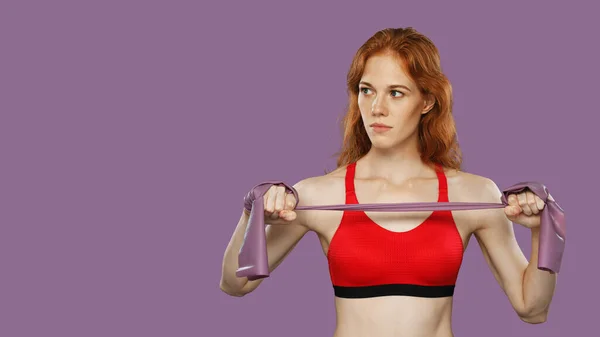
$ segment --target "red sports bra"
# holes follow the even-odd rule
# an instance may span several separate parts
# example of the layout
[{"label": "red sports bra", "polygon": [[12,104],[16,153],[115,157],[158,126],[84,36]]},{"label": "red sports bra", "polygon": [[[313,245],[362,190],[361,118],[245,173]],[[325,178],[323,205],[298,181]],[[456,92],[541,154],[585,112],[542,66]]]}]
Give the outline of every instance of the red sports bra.
[{"label": "red sports bra", "polygon": [[[364,211],[344,211],[340,224],[330,243],[327,255],[331,280],[334,288],[335,296],[345,298],[360,298],[396,295],[424,297],[443,297],[452,296],[462,261],[464,248],[462,240],[450,211],[434,211],[420,226],[405,232],[393,232],[378,225],[367,216]],[[346,204],[358,204],[354,188],[354,180],[356,163],[352,163],[347,166],[345,180]],[[436,169],[439,185],[438,202],[448,202],[448,193],[446,177],[440,165]]]}]

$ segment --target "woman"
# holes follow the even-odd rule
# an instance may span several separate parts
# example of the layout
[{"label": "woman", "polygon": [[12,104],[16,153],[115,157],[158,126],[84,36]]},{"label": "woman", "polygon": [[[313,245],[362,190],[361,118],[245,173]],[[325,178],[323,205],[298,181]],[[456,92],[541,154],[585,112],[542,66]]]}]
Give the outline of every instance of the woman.
[{"label": "woman", "polygon": [[[556,281],[556,274],[537,269],[537,251],[542,200],[529,193],[509,196],[509,206],[503,209],[398,213],[294,211],[295,198],[281,187],[273,186],[265,196],[265,216],[270,219],[267,236],[270,271],[274,270],[309,230],[318,235],[328,262],[335,298],[337,321],[334,337],[383,337],[404,336],[453,337],[451,323],[452,297],[464,251],[471,236],[475,236],[493,273],[520,318],[527,323],[541,323],[546,320]],[[307,178],[294,185],[299,195],[299,206],[350,203],[378,203],[435,201],[498,202],[502,193],[490,179],[461,171],[461,154],[457,143],[454,122],[451,113],[452,99],[451,86],[441,70],[438,50],[429,39],[411,28],[382,30],[369,39],[356,53],[348,75],[349,106],[344,121],[344,141],[336,170],[321,176]],[[244,211],[224,255],[221,289],[231,296],[242,296],[256,289],[262,280],[251,281],[234,276],[238,265],[237,257],[244,234],[249,214]],[[532,237],[532,253],[528,262],[516,242],[511,221],[530,228]]]}]

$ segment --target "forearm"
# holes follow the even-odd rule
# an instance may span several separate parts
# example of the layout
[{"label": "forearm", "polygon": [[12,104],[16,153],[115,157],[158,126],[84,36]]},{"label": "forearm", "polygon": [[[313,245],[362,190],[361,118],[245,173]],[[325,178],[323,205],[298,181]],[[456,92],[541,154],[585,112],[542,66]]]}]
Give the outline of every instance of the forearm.
[{"label": "forearm", "polygon": [[238,268],[238,256],[241,246],[243,243],[245,233],[249,217],[247,213],[244,211],[226,248],[223,259],[222,266],[222,274],[220,284],[222,290],[232,295],[241,294],[244,287],[248,282],[247,277],[237,277],[236,272]]},{"label": "forearm", "polygon": [[[291,211],[295,204],[295,200],[288,195],[283,188],[267,193],[276,193],[269,196],[265,195],[265,216],[269,215],[268,224],[265,228],[267,255],[269,272],[273,272],[309,229],[295,213]],[[224,253],[222,265],[222,274],[220,282],[221,289],[228,294],[234,296],[243,296],[253,291],[263,282],[264,278],[249,281],[247,277],[237,277],[236,272],[239,267],[238,256],[243,245],[250,216],[249,212],[244,210]],[[299,193],[303,193],[304,189],[296,188]]]},{"label": "forearm", "polygon": [[531,256],[523,278],[523,301],[524,305],[523,312],[524,318],[528,319],[539,320],[542,316],[544,321],[553,297],[555,289],[557,276],[555,273],[538,269],[539,228],[531,230],[532,239],[531,240]]}]

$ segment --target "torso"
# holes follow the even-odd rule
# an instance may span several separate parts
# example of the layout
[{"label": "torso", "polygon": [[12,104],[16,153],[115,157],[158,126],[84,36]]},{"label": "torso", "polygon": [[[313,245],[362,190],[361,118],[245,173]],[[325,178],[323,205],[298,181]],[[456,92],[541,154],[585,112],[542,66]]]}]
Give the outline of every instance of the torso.
[{"label": "torso", "polygon": [[[478,211],[428,212],[372,212],[302,211],[302,223],[318,235],[324,253],[330,263],[330,271],[333,285],[365,285],[373,282],[395,280],[375,274],[370,280],[368,276],[342,269],[344,258],[354,258],[372,273],[376,272],[375,265],[369,265],[353,250],[343,247],[352,243],[347,235],[361,235],[357,228],[343,228],[353,221],[361,226],[366,235],[375,235],[379,241],[389,241],[387,246],[400,240],[413,241],[426,245],[425,235],[432,236],[431,240],[446,242],[445,254],[454,255],[448,260],[452,265],[445,272],[421,270],[414,279],[407,275],[395,279],[438,286],[451,283],[455,278],[453,271],[458,272],[463,253],[475,228],[475,216]],[[414,296],[408,295],[392,295],[361,298],[347,298],[335,296],[337,323],[335,337],[361,337],[365,336],[394,337],[401,336],[452,337],[451,321],[452,295],[425,296]],[[317,193],[311,193],[311,198],[305,204],[382,203],[455,201],[477,201],[469,192],[477,181],[476,176],[466,173],[445,170],[443,176],[447,194],[440,200],[440,177],[432,170],[426,177],[412,179],[396,186],[384,181],[353,176],[354,199],[348,196],[348,167],[342,167],[325,176],[314,178]],[[403,255],[397,253],[390,256],[390,262],[394,262],[396,275],[404,271],[400,261],[407,261]],[[448,225],[436,239],[434,230],[436,225]],[[429,245],[430,253],[421,253],[420,260],[426,254],[435,254]],[[439,254],[431,258],[439,263],[441,258]],[[346,297],[365,297],[359,293]],[[365,249],[372,249],[376,246],[366,244]]]}]

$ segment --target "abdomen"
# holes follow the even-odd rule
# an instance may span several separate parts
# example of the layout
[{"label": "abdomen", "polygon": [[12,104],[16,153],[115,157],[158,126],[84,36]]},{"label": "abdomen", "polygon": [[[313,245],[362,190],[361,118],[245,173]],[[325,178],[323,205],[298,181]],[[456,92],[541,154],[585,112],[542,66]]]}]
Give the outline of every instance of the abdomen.
[{"label": "abdomen", "polygon": [[333,337],[402,337],[406,336],[415,337],[453,337],[451,323],[452,298],[423,298],[400,296],[383,297],[359,299],[350,299],[336,298],[337,329]]}]

